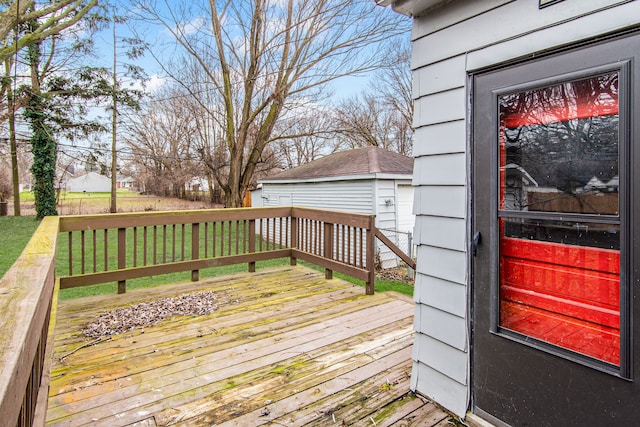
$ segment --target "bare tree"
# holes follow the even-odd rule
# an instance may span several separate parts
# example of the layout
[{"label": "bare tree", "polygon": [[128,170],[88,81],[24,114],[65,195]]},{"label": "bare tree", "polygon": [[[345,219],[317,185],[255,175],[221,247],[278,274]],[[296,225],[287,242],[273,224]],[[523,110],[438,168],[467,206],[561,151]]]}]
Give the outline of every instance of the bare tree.
[{"label": "bare tree", "polygon": [[391,50],[384,55],[388,62],[376,74],[370,89],[361,94],[343,101],[337,108],[335,114],[335,127],[341,145],[351,148],[367,146],[376,146],[405,155],[410,155],[412,151],[412,143],[413,131],[411,124],[413,113],[413,104],[411,88],[411,78],[409,65],[410,57],[410,50],[407,43],[403,48]]},{"label": "bare tree", "polygon": [[411,47],[408,39],[401,40],[400,44],[389,50],[384,56],[387,60],[386,64],[377,74],[373,82],[373,90],[380,95],[386,105],[398,113],[403,121],[410,125],[412,121],[414,106],[412,92],[412,84],[410,64],[411,56]]},{"label": "bare tree", "polygon": [[194,141],[196,137],[196,128],[193,121],[189,106],[182,97],[171,97],[171,90],[159,95],[168,98],[155,102],[151,102],[143,113],[132,119],[128,135],[124,140],[129,149],[130,163],[135,165],[134,169],[138,174],[137,178],[145,183],[145,188],[156,194],[178,197],[185,197],[187,183],[199,174],[199,168],[194,160],[193,153]]},{"label": "bare tree", "polygon": [[342,145],[351,148],[355,148],[369,146],[377,146],[383,148],[388,148],[391,144],[389,136],[389,130],[390,122],[379,115],[385,114],[383,104],[378,97],[370,93],[364,94],[359,94],[343,101],[337,108],[335,114],[335,125]]},{"label": "bare tree", "polygon": [[310,162],[322,156],[332,153],[340,148],[336,143],[335,134],[333,128],[332,111],[324,107],[318,107],[312,108],[304,106],[285,114],[276,128],[274,140],[272,145],[281,168],[290,169]]},{"label": "bare tree", "polygon": [[[276,125],[289,106],[301,98],[314,99],[321,97],[324,85],[342,76],[369,71],[378,67],[380,57],[372,46],[386,41],[407,30],[408,21],[374,5],[370,0],[245,0],[209,1],[207,7],[200,2],[173,5],[166,2],[161,10],[152,0],[139,0],[137,5],[146,19],[161,24],[172,33],[179,49],[201,67],[219,107],[213,114],[212,122],[219,126],[228,168],[226,179],[218,178],[225,194],[226,207],[241,207],[245,191],[252,181],[268,144],[272,141]],[[166,65],[166,71],[192,93],[195,85],[177,70]]]}]

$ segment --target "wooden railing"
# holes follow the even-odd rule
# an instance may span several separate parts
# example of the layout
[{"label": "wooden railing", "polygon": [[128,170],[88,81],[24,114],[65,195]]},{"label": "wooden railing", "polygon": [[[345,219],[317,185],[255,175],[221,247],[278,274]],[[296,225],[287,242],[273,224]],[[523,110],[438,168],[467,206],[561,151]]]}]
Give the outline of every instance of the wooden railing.
[{"label": "wooden railing", "polygon": [[53,332],[56,298],[54,294],[56,290],[54,273],[56,246],[59,219],[54,217],[44,219],[19,258],[0,281],[0,426],[21,426],[44,425],[48,398],[50,364],[53,340]]},{"label": "wooden railing", "polygon": [[327,277],[335,270],[365,281],[367,294],[374,293],[374,216],[296,207],[276,207],[272,208],[230,209],[116,214],[61,217],[60,232],[67,234],[65,252],[59,256],[68,266],[68,273],[60,278],[61,289],[118,281],[118,292],[126,292],[126,280],[136,278],[183,271],[192,271],[192,280],[198,280],[200,269],[247,262],[249,271],[254,271],[256,261],[289,257],[293,265],[298,258],[326,267]]},{"label": "wooden railing", "polygon": [[291,249],[292,264],[298,258],[325,267],[327,278],[331,278],[334,270],[365,281],[367,294],[373,294],[375,277],[374,256],[375,216],[306,208],[293,207],[291,212],[293,241]]},{"label": "wooden railing", "polygon": [[[45,425],[53,332],[58,289],[110,282],[118,282],[118,292],[125,292],[127,279],[190,270],[192,280],[198,280],[200,269],[247,262],[249,271],[255,271],[255,262],[288,256],[294,265],[299,258],[323,266],[329,279],[335,270],[365,281],[367,294],[374,293],[374,241],[377,232],[373,215],[366,215],[297,207],[261,208],[137,213],[45,218],[20,257],[0,282],[0,427]],[[68,265],[68,273],[56,281],[54,272],[57,261]],[[66,238],[63,244],[57,253],[57,238]]]}]

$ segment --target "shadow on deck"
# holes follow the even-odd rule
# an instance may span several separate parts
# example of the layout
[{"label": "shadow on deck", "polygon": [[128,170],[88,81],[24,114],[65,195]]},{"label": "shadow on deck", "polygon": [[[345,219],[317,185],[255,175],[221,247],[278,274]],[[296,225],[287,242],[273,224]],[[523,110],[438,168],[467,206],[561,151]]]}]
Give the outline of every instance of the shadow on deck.
[{"label": "shadow on deck", "polygon": [[[303,425],[422,426],[449,425],[449,414],[409,392],[413,335],[413,302],[406,297],[385,293],[367,296],[361,288],[338,279],[325,280],[324,274],[298,266],[281,268],[134,291],[125,294],[61,301],[58,308],[54,359],[47,419],[51,425],[133,425],[144,426],[169,425],[290,426]],[[152,326],[97,340],[87,339],[81,331],[88,321],[115,307],[203,290],[214,291],[221,302],[214,314],[200,316],[176,316]]]}]

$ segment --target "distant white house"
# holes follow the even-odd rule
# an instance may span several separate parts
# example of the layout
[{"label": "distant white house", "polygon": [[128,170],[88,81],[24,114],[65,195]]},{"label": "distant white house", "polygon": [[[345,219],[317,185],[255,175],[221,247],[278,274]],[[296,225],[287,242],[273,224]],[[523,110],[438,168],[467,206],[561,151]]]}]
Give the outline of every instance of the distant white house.
[{"label": "distant white house", "polygon": [[69,192],[111,192],[111,180],[107,177],[94,172],[88,172],[86,174],[69,179],[67,186]]},{"label": "distant white house", "polygon": [[[303,165],[260,180],[261,189],[252,192],[252,206],[301,206],[341,210],[376,215],[376,226],[380,229],[393,231],[384,231],[401,249],[408,251],[408,234],[413,232],[415,218],[412,212],[413,200],[412,176],[414,159],[376,147],[366,147],[332,154]],[[384,268],[388,268],[397,265],[395,254],[381,247],[380,256]]]},{"label": "distant white house", "polygon": [[209,182],[206,178],[202,177],[195,177],[191,179],[191,180],[187,182],[187,186],[188,190],[193,191],[199,191],[208,192],[209,190]]},{"label": "distant white house", "polygon": [[117,177],[116,186],[117,188],[130,189],[134,189],[135,184],[135,180],[133,177],[126,175],[122,175]]}]

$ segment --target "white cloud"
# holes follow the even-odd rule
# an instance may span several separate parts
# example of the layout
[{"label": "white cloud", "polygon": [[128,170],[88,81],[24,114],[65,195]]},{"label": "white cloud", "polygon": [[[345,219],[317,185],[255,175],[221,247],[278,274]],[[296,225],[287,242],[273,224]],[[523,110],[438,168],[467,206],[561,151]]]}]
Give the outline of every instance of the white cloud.
[{"label": "white cloud", "polygon": [[154,74],[144,82],[144,86],[141,81],[137,80],[132,80],[127,83],[125,82],[129,89],[134,89],[142,91],[148,94],[152,94],[156,92],[163,86],[167,83],[167,78],[158,75],[158,74]]},{"label": "white cloud", "polygon": [[155,74],[150,77],[151,78],[147,81],[145,91],[148,93],[153,93],[157,91],[163,86],[167,83],[167,79],[156,74]]},{"label": "white cloud", "polygon": [[207,25],[205,18],[201,16],[199,16],[188,22],[182,25],[180,29],[182,33],[186,35],[198,32],[201,29]]}]

